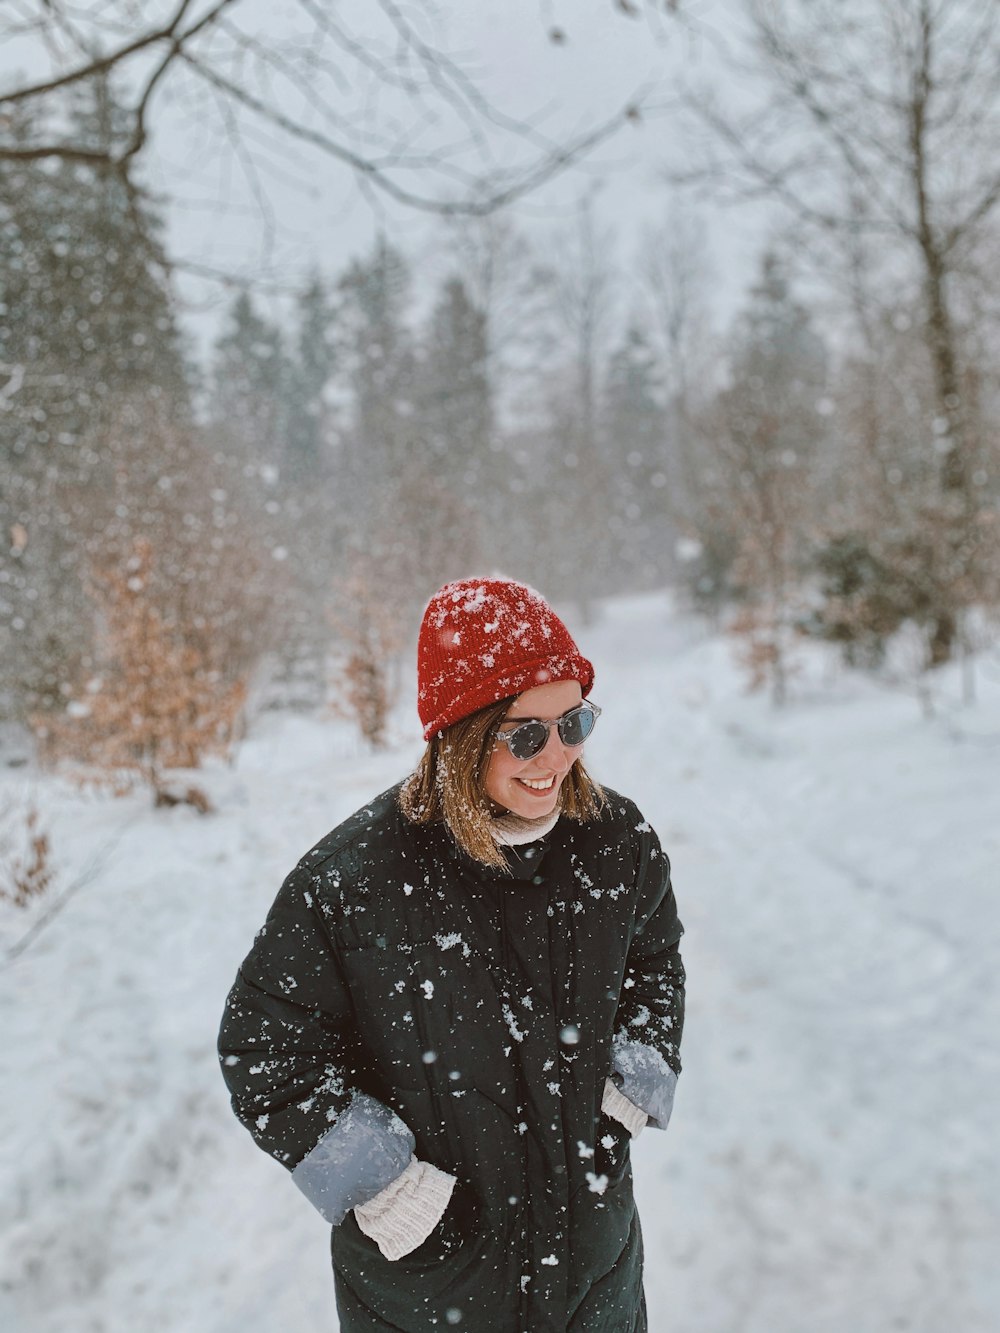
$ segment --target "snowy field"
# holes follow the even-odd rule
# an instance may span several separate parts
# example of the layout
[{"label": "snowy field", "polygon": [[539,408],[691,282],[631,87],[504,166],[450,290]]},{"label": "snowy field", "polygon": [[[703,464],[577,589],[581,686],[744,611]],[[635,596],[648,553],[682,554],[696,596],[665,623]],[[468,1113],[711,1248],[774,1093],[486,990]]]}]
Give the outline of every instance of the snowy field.
[{"label": "snowy field", "polygon": [[[792,703],[781,713],[745,689],[729,643],[652,597],[612,603],[590,630],[569,622],[598,669],[594,698],[606,710],[587,752],[594,775],[634,797],[659,832],[673,859],[690,977],[684,1072],[669,1133],[644,1133],[633,1154],[646,1249],[651,1333],[992,1333],[1000,1327],[1000,985],[1000,660],[979,663],[977,706],[961,708],[957,674],[937,681],[937,716],[925,719],[911,693],[837,670],[819,648],[804,652]],[[118,801],[2,764],[0,795],[34,793],[52,835],[62,892],[85,870],[92,876],[16,960],[5,956],[35,918],[0,902],[3,1095],[0,1099],[0,1328],[6,1333],[304,1333],[336,1329],[325,1224],[231,1116],[213,1050],[224,995],[284,873],[330,827],[406,772],[420,750],[412,697],[400,707],[393,750],[367,756],[343,722],[270,713],[259,718],[232,764],[204,775],[219,813],[205,819],[189,809],[153,812],[143,794]]]}]

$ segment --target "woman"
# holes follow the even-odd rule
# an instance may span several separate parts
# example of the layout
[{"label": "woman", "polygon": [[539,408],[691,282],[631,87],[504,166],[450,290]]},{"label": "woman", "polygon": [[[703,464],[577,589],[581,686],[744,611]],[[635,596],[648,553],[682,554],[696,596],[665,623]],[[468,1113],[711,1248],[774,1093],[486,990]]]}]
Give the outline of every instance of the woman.
[{"label": "woman", "polygon": [[646,1329],[640,1232],[631,1187],[628,1141],[644,1125],[667,1126],[679,1065],[684,979],[669,865],[654,833],[631,802],[590,780],[580,750],[601,710],[587,701],[594,673],[560,620],[538,594],[516,581],[483,578],[445,585],[425,609],[418,642],[418,708],[428,746],[416,772],[340,825],[303,858],[284,884],[230,994],[219,1040],[223,1069],[237,1116],[333,1225],[331,1250],[342,1333],[460,1327],[485,1333],[626,1333]]}]

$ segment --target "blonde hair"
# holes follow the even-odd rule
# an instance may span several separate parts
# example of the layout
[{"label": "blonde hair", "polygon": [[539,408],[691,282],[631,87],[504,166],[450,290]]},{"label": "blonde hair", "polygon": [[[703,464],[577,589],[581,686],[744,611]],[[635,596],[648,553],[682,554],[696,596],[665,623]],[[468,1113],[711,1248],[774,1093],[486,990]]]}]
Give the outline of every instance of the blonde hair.
[{"label": "blonde hair", "polygon": [[[485,773],[496,742],[495,735],[515,696],[474,712],[431,738],[415,771],[405,781],[400,792],[400,805],[407,818],[415,824],[446,823],[459,846],[479,863],[506,871],[510,868],[492,833],[494,817],[484,783]],[[575,760],[560,789],[561,814],[571,819],[586,823],[599,817],[605,802],[603,790],[587,773],[581,760]]]}]

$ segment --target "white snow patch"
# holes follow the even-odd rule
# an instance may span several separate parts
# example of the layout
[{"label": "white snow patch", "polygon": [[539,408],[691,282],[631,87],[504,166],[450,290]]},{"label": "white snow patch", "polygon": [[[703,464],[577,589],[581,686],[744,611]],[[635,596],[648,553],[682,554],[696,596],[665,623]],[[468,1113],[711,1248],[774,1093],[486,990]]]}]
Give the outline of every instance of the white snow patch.
[{"label": "white snow patch", "polygon": [[523,1042],[525,1035],[525,1031],[518,1026],[515,1014],[509,1004],[505,1002],[502,1006],[502,1012],[509,1031],[514,1040],[518,1042]]},{"label": "white snow patch", "polygon": [[442,950],[446,950],[457,947],[461,948],[463,957],[467,958],[471,956],[471,949],[465,941],[460,932],[450,932],[448,933],[439,933],[433,937]]}]

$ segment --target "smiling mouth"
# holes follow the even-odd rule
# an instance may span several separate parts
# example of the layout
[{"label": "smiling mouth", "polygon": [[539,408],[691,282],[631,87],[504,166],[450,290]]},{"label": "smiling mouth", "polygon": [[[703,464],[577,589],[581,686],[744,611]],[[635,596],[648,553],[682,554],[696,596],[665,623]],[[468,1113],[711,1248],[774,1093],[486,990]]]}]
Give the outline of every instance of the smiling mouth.
[{"label": "smiling mouth", "polygon": [[530,791],[542,794],[552,790],[556,780],[554,775],[547,779],[530,780],[523,778],[517,778],[516,780]]}]

